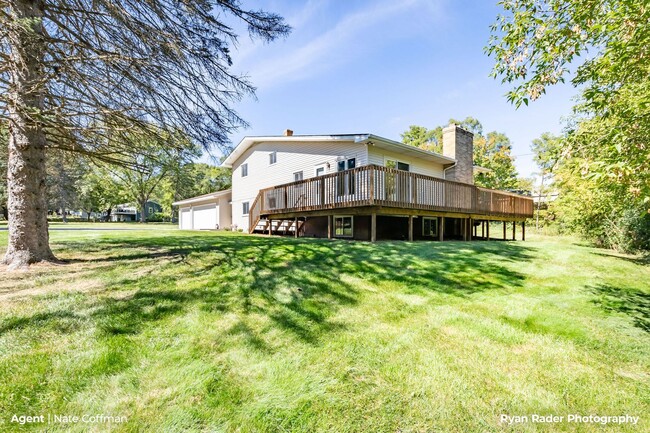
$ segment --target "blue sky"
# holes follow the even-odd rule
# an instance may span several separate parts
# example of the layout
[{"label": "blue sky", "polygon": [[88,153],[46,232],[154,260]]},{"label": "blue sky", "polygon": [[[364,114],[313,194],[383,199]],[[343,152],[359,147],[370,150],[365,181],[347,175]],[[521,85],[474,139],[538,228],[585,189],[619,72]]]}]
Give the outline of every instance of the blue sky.
[{"label": "blue sky", "polygon": [[445,124],[451,117],[459,119],[472,115],[481,121],[486,132],[494,129],[511,137],[517,167],[521,175],[530,176],[536,169],[530,154],[530,142],[544,131],[559,133],[562,128],[561,117],[569,115],[575,90],[566,84],[553,88],[538,101],[517,110],[507,102],[504,96],[508,88],[489,76],[493,61],[482,52],[489,38],[489,26],[499,12],[496,2],[452,0],[386,0],[364,1],[312,0],[303,2],[287,0],[268,0],[247,4],[280,13],[294,29],[286,39],[267,44],[242,36],[237,50],[233,53],[234,71],[248,75],[257,89],[257,100],[248,98],[233,106],[251,127],[231,136],[234,145],[246,135],[279,135],[288,127],[298,134],[320,134],[369,132],[400,141],[400,133],[413,124],[429,127]]}]

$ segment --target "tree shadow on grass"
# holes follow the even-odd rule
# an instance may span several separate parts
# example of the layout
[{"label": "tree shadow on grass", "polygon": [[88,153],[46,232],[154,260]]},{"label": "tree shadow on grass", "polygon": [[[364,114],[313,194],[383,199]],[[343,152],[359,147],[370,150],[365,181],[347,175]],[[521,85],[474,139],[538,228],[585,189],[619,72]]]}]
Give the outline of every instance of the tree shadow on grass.
[{"label": "tree shadow on grass", "polygon": [[635,264],[643,266],[650,265],[650,253],[643,253],[635,256],[633,255],[624,255],[616,253],[613,251],[609,252],[595,252],[596,255],[603,257],[610,257],[634,263]]},{"label": "tree shadow on grass", "polygon": [[627,288],[621,288],[606,284],[600,284],[590,289],[597,297],[593,302],[608,312],[624,313],[631,318],[635,326],[645,331],[650,333],[650,294],[637,289]]},{"label": "tree shadow on grass", "polygon": [[[369,243],[239,235],[190,234],[174,236],[95,240],[75,243],[74,248],[80,258],[102,250],[110,254],[107,258],[76,259],[77,262],[107,262],[127,266],[134,261],[148,260],[160,267],[144,275],[124,275],[107,285],[104,296],[89,296],[81,314],[105,336],[137,334],[150,325],[195,309],[216,314],[236,314],[241,320],[223,332],[241,336],[247,345],[269,351],[262,334],[247,323],[246,317],[265,317],[276,327],[306,344],[316,345],[328,335],[346,329],[347,324],[334,317],[343,306],[356,306],[365,292],[354,279],[376,285],[396,282],[404,293],[466,297],[478,292],[515,289],[523,285],[524,276],[515,270],[517,263],[532,259],[530,248],[521,243],[489,242],[417,243],[395,242]],[[46,320],[56,321],[62,319],[55,310],[47,319],[41,313],[0,322],[0,333],[28,326],[40,327]]]}]

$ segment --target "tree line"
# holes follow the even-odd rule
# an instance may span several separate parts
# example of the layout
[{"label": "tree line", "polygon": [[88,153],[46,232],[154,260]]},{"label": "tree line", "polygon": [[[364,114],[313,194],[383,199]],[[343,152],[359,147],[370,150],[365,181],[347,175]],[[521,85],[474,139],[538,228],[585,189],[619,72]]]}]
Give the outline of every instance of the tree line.
[{"label": "tree line", "polygon": [[[230,169],[195,161],[203,155],[201,149],[186,140],[184,147],[171,150],[155,142],[139,143],[138,148],[147,148],[147,152],[122,157],[121,164],[111,164],[95,160],[84,155],[53,149],[47,150],[46,171],[46,202],[50,216],[60,216],[65,222],[71,211],[82,211],[89,220],[92,214],[102,215],[100,220],[110,220],[112,210],[119,204],[127,203],[136,206],[140,212],[140,222],[156,220],[174,220],[177,214],[171,203],[186,198],[229,188],[231,183]],[[0,183],[0,208],[3,218],[8,219],[7,193],[7,176],[2,176]],[[159,215],[149,215],[145,210],[146,203],[152,200],[158,202],[163,210]],[[7,162],[6,146],[0,149],[0,169],[6,170]],[[7,130],[0,125],[0,139],[7,139]],[[148,137],[135,137],[131,139],[147,140]]]}]

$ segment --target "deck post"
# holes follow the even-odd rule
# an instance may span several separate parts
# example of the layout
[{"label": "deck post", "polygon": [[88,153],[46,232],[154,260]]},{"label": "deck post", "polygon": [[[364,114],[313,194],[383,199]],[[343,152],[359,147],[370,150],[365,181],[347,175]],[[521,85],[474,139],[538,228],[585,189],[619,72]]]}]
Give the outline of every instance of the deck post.
[{"label": "deck post", "polygon": [[512,239],[513,241],[516,240],[516,221],[513,221],[512,224]]},{"label": "deck post", "polygon": [[439,218],[439,241],[443,241],[444,239],[444,230],[445,222],[445,218],[444,216]]},{"label": "deck post", "polygon": [[487,219],[485,223],[486,225],[486,240],[488,240],[489,242],[490,234],[490,221],[488,220]]},{"label": "deck post", "polygon": [[331,215],[327,215],[327,231],[328,239],[332,239],[332,217]]},{"label": "deck post", "polygon": [[506,227],[506,221],[503,221],[503,240],[505,241],[507,237],[506,232],[507,228]]},{"label": "deck post", "polygon": [[273,221],[270,217],[269,219],[269,225],[268,236],[271,236],[272,234],[272,227]]},{"label": "deck post", "polygon": [[484,241],[485,239],[485,220],[482,220],[481,223],[481,237]]},{"label": "deck post", "polygon": [[294,237],[297,238],[299,237],[298,230],[298,217],[295,217],[294,222]]},{"label": "deck post", "polygon": [[525,221],[522,221],[522,241],[525,241]]},{"label": "deck post", "polygon": [[467,228],[468,226],[467,221],[469,221],[465,218],[464,218],[462,219],[461,220],[461,229],[462,233],[463,241],[467,241]]},{"label": "deck post", "polygon": [[413,217],[411,214],[408,218],[408,238],[409,242],[412,242],[413,240]]},{"label": "deck post", "polygon": [[373,212],[371,214],[371,226],[370,241],[372,242],[376,242],[376,214],[377,213]]},{"label": "deck post", "polygon": [[467,231],[468,235],[468,240],[471,241],[473,240],[473,219],[470,217],[469,216],[468,223],[468,227]]}]

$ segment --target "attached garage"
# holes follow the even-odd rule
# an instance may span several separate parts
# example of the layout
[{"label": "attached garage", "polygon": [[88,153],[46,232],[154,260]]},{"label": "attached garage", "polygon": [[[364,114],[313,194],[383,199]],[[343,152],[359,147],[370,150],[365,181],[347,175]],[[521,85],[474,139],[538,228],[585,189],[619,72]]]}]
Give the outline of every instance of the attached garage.
[{"label": "attached garage", "polygon": [[179,229],[186,230],[214,230],[231,226],[231,189],[190,198],[173,203],[173,205],[179,206]]},{"label": "attached garage", "polygon": [[179,211],[179,228],[182,229],[191,229],[192,227],[192,216],[191,211],[189,207],[178,210]]},{"label": "attached garage", "polygon": [[216,204],[206,204],[208,205],[195,206],[191,209],[192,219],[192,229],[197,230],[207,230],[219,228],[219,221],[218,214],[219,206]]}]

